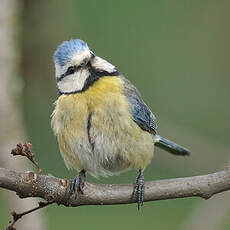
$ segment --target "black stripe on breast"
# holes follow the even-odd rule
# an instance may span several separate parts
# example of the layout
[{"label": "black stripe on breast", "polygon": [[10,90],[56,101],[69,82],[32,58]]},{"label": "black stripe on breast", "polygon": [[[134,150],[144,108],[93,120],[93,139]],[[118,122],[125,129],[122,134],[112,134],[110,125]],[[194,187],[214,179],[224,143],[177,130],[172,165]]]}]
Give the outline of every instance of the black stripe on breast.
[{"label": "black stripe on breast", "polygon": [[94,146],[95,144],[92,140],[91,136],[90,135],[91,122],[92,114],[94,113],[91,112],[88,117],[87,125],[87,129],[88,139],[92,149],[93,152],[94,150]]}]

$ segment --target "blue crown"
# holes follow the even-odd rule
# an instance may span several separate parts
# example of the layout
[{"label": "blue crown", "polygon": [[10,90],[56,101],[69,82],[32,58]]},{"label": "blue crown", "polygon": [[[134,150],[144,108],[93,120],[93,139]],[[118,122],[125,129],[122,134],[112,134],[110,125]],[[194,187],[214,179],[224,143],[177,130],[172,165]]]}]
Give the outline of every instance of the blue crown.
[{"label": "blue crown", "polygon": [[79,39],[73,39],[69,41],[65,41],[60,45],[59,45],[53,56],[54,62],[61,66],[63,66],[67,64],[72,58],[75,54],[79,53],[87,49],[89,50],[87,43]]}]

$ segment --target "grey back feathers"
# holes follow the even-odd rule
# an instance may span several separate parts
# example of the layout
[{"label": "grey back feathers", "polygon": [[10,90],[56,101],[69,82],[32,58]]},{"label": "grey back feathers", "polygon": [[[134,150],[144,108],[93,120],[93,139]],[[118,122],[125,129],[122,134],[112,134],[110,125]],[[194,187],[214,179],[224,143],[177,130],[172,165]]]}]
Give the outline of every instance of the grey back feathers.
[{"label": "grey back feathers", "polygon": [[123,82],[124,80],[124,93],[129,100],[130,103],[132,107],[132,112],[133,120],[138,124],[140,128],[153,134],[156,134],[157,130],[156,118],[149,108],[144,102],[140,93],[134,85],[127,79],[123,77],[122,78]]}]

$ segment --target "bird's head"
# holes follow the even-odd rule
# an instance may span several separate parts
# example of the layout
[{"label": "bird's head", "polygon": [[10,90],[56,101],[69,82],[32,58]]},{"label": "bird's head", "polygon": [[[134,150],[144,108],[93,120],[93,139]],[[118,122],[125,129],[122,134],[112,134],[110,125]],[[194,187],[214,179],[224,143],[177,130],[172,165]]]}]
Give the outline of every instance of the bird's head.
[{"label": "bird's head", "polygon": [[83,41],[79,39],[74,39],[69,41],[65,41],[60,45],[58,47],[54,54],[54,60],[56,72],[57,87],[60,94],[70,94],[83,91],[87,89],[90,86],[97,80],[104,75],[104,76],[108,76],[113,74],[117,75],[117,69],[111,64],[105,60],[101,58],[96,56],[89,48],[87,44]]}]

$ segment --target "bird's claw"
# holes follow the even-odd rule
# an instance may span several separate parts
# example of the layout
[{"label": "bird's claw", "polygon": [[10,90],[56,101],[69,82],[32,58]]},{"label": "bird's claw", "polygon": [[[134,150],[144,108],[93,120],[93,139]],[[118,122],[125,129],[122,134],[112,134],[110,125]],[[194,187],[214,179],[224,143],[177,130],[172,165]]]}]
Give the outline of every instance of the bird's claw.
[{"label": "bird's claw", "polygon": [[135,183],[134,189],[132,195],[132,199],[136,201],[137,201],[138,205],[138,211],[140,208],[141,205],[142,207],[144,200],[144,193],[145,189],[144,180],[144,176],[142,171],[140,168],[138,176],[136,180],[136,185]]},{"label": "bird's claw", "polygon": [[83,190],[86,176],[85,175],[85,170],[81,170],[79,173],[74,179],[72,183],[71,190],[74,193],[79,193],[83,194]]}]

